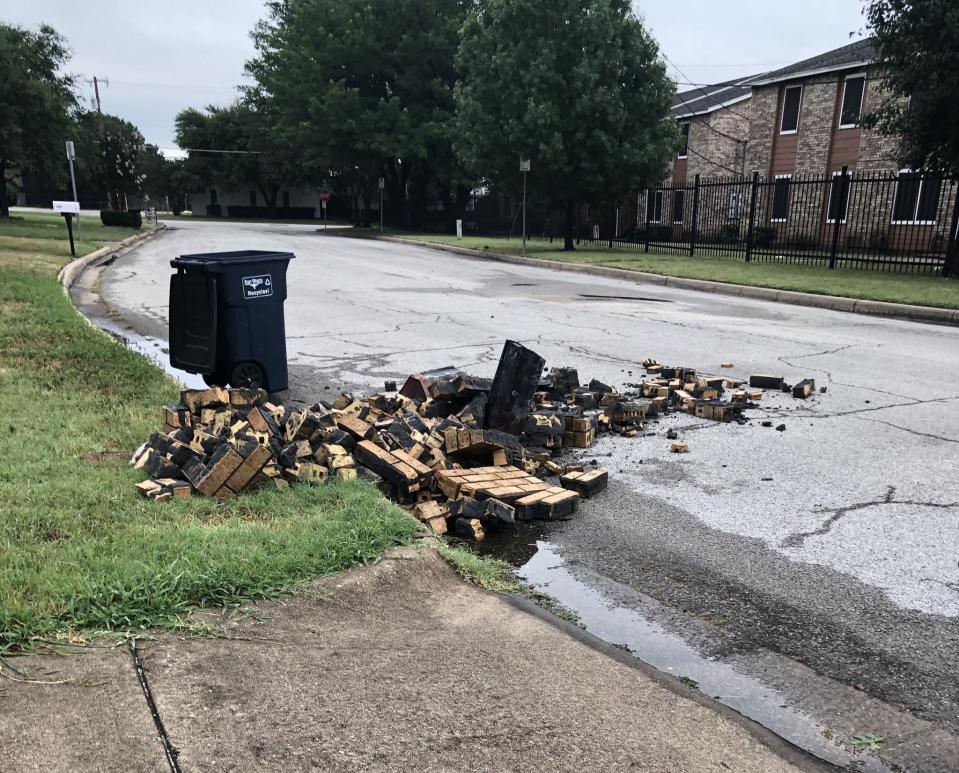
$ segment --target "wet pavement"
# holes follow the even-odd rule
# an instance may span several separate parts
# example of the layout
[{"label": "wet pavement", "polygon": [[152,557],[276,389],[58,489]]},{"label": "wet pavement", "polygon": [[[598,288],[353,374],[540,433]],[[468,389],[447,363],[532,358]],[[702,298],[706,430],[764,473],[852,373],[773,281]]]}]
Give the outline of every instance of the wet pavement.
[{"label": "wet pavement", "polygon": [[[298,255],[290,267],[287,318],[293,399],[311,401],[348,387],[370,391],[417,370],[452,364],[483,376],[492,375],[504,337],[519,339],[555,365],[576,365],[582,375],[618,385],[641,378],[643,357],[743,378],[752,372],[775,372],[791,382],[810,376],[829,389],[803,402],[779,395],[767,396],[747,426],[720,425],[677,414],[651,427],[638,439],[605,438],[587,454],[611,470],[611,489],[568,522],[519,536],[508,555],[518,567],[561,557],[566,573],[597,593],[628,589],[603,603],[646,615],[649,598],[696,626],[681,626],[673,619],[674,635],[743,675],[754,669],[762,685],[811,718],[813,732],[844,740],[857,732],[886,736],[883,755],[894,763],[928,771],[959,755],[955,732],[959,724],[959,570],[955,547],[959,542],[959,329],[732,298],[476,260],[416,247],[324,236],[300,225],[177,223],[177,228],[104,268],[102,291],[109,319],[157,342],[165,337],[169,259],[181,253],[233,249],[286,249]],[[664,431],[676,427],[691,453],[671,456]],[[787,424],[785,433],[759,426],[762,418]],[[710,679],[686,674],[713,691]],[[735,369],[719,371],[722,361],[734,361]],[[764,706],[754,689],[749,705]]]}]

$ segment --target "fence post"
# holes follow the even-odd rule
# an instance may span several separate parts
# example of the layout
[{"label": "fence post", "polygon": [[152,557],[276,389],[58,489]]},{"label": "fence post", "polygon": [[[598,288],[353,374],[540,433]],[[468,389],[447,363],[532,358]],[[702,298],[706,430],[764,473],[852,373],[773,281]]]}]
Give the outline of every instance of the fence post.
[{"label": "fence post", "polygon": [[[834,222],[834,226],[830,252],[829,269],[835,269],[840,229],[842,219],[841,215],[845,214],[845,212],[841,212],[844,195],[846,191],[848,166],[843,165],[840,176],[840,185],[838,193],[836,216]],[[827,202],[827,221],[830,213],[833,192],[832,187],[836,183],[832,180],[829,190],[829,198]]]},{"label": "fence post", "polygon": [[644,233],[645,251],[647,254],[649,251],[649,205],[651,188],[646,188],[646,199],[644,203],[646,216]]},{"label": "fence post", "polygon": [[690,257],[694,257],[698,224],[699,197],[700,191],[700,174],[695,174],[694,182],[692,216],[692,223],[689,252]]},{"label": "fence post", "polygon": [[752,256],[754,233],[755,216],[757,200],[758,184],[759,175],[758,171],[754,171],[752,177],[750,206],[747,235],[745,262],[750,262]]},{"label": "fence post", "polygon": [[949,234],[949,238],[942,275],[946,278],[953,276],[957,273],[959,258],[959,237],[957,237],[957,229],[959,229],[959,180],[955,180],[953,186],[955,197]]}]

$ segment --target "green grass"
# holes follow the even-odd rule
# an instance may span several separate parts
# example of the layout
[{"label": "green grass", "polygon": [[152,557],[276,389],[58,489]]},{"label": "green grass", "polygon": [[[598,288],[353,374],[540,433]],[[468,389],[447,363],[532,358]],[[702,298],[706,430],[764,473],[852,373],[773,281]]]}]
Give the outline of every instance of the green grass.
[{"label": "green grass", "polygon": [[[15,237],[60,240],[68,245],[68,236],[65,219],[61,215],[50,213],[16,213],[8,220],[0,222],[0,234],[4,237]],[[135,229],[103,226],[97,216],[82,216],[81,221],[84,242],[100,242],[119,241],[135,233]],[[74,238],[78,237],[77,219],[73,220]],[[143,230],[148,230],[153,226],[143,223]],[[78,246],[77,253],[81,253]]]},{"label": "green grass", "polygon": [[[647,272],[667,276],[690,278],[835,296],[948,308],[959,308],[959,279],[944,279],[939,277],[852,269],[830,269],[816,266],[758,262],[746,263],[740,258],[699,256],[692,258],[686,255],[646,253],[634,249],[582,248],[570,253],[562,251],[562,242],[528,241],[527,253],[529,257],[561,262],[588,264]],[[453,245],[504,254],[518,255],[522,253],[521,240],[499,237],[466,237],[462,239],[445,235],[387,232],[396,237]]]},{"label": "green grass", "polygon": [[[146,627],[182,625],[182,617],[197,606],[241,603],[290,590],[310,579],[374,559],[387,547],[411,542],[419,525],[370,486],[357,482],[319,487],[298,486],[286,491],[264,491],[225,502],[199,497],[159,504],[138,497],[132,485],[143,477],[126,464],[131,451],[160,425],[160,407],[178,400],[177,386],[147,359],[128,350],[87,324],[76,312],[54,277],[68,257],[46,230],[46,223],[0,222],[0,391],[4,403],[0,432],[0,652],[27,646],[33,637],[51,638],[67,632],[128,631]],[[41,237],[23,236],[30,228],[40,229]],[[122,229],[109,229],[110,240],[118,238]]]}]

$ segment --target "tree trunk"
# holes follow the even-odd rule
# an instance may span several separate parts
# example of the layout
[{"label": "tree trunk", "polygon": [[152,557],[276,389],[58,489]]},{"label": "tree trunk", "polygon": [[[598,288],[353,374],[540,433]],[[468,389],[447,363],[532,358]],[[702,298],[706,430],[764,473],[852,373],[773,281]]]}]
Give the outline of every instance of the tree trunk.
[{"label": "tree trunk", "polygon": [[573,200],[569,200],[563,203],[563,207],[565,215],[564,251],[574,251],[575,211],[576,202]]},{"label": "tree trunk", "polygon": [[7,193],[7,180],[5,174],[5,167],[4,162],[0,159],[0,217],[5,218],[10,218],[9,203]]},{"label": "tree trunk", "polygon": [[277,203],[279,192],[279,185],[272,185],[268,192],[264,187],[258,186],[265,203],[267,212],[266,213],[268,218],[272,219],[276,217]]},{"label": "tree trunk", "polygon": [[360,226],[360,220],[359,199],[357,193],[353,192],[350,196],[351,208],[351,218],[353,222],[353,226],[357,228]]}]

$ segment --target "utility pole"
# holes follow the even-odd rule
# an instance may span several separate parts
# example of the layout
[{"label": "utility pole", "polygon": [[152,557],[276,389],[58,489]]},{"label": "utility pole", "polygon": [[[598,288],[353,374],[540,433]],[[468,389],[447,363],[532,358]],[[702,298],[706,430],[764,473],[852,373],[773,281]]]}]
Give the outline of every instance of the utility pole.
[{"label": "utility pole", "polygon": [[[98,76],[94,76],[85,80],[87,83],[93,86],[95,98],[96,108],[98,113],[102,114],[101,101],[99,89],[99,81]],[[109,86],[109,78],[103,78],[102,81],[105,86]]]},{"label": "utility pole", "polygon": [[[68,139],[65,143],[66,154],[69,164],[72,187],[73,195],[73,201],[78,203],[77,214],[78,239],[82,240],[82,228],[79,210],[79,203],[75,179],[74,168],[74,162],[76,158],[74,142]],[[72,230],[71,232],[71,246],[72,244]],[[68,218],[68,228],[70,224]]]},{"label": "utility pole", "polygon": [[522,218],[523,250],[523,255],[526,256],[527,230],[526,210],[527,196],[527,174],[530,170],[530,159],[520,159],[520,170],[523,175],[523,195]]}]

